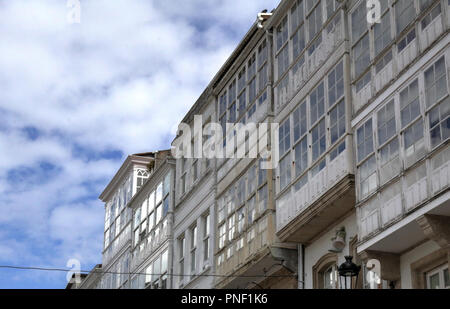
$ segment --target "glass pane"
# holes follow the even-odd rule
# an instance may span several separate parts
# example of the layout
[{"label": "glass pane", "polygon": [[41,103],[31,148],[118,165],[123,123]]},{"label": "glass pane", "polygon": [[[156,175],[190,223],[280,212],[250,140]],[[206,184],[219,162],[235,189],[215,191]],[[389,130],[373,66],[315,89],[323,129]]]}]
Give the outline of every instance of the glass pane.
[{"label": "glass pane", "polygon": [[440,287],[439,273],[437,273],[429,277],[429,288],[432,289],[439,289]]},{"label": "glass pane", "polygon": [[448,268],[444,270],[444,286],[447,287],[445,288],[450,287],[450,281],[449,270]]}]

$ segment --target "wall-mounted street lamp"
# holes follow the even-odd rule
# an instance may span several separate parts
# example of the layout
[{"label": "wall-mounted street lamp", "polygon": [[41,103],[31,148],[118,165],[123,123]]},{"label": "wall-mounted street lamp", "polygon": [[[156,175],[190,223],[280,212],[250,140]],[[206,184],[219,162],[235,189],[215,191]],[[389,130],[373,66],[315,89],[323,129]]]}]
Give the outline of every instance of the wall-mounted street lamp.
[{"label": "wall-mounted street lamp", "polygon": [[351,256],[345,256],[346,261],[339,266],[338,269],[339,278],[340,284],[341,289],[356,289],[357,282],[358,280],[358,276],[361,269],[361,266],[359,266],[352,262],[353,257]]}]

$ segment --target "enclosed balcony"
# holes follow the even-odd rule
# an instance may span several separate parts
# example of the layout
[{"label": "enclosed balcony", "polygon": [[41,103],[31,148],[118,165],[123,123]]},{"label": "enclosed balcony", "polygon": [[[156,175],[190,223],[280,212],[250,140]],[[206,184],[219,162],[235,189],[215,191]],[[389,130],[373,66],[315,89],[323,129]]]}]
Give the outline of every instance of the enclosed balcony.
[{"label": "enclosed balcony", "polygon": [[[363,244],[361,250],[366,249],[399,252],[425,239],[424,235],[415,219],[424,214],[445,215],[450,216],[449,192],[450,178],[450,147],[448,146],[427,160],[407,171],[403,177],[388,186],[378,194],[372,197],[358,209],[359,234]],[[401,234],[407,236],[402,244],[395,244],[394,239]]]},{"label": "enclosed balcony", "polygon": [[353,168],[351,162],[351,151],[348,147],[335,156],[339,150],[330,152],[320,163],[308,171],[302,179],[277,201],[277,234],[282,241],[295,242],[306,244],[328,227],[341,218],[353,210],[355,206],[355,192]]}]

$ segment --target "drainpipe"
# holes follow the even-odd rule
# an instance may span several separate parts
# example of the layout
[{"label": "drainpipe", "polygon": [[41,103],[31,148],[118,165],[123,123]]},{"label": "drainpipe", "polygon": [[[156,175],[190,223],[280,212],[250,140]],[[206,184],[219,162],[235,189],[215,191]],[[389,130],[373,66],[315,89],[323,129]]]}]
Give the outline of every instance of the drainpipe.
[{"label": "drainpipe", "polygon": [[304,289],[305,287],[304,283],[305,277],[304,270],[305,272],[305,266],[304,268],[305,262],[304,251],[304,247],[301,243],[300,245],[299,243],[297,251],[298,253],[298,289]]}]

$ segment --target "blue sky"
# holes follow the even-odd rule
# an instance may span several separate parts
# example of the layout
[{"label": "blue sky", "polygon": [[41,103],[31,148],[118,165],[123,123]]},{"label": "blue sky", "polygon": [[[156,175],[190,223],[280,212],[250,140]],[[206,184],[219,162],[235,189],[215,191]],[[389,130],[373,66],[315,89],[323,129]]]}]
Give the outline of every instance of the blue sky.
[{"label": "blue sky", "polygon": [[[68,11],[65,0],[0,0],[0,265],[6,265],[66,268],[67,261],[72,258],[80,259],[82,269],[90,269],[100,261],[103,236],[103,205],[97,198],[128,154],[167,148],[179,122],[252,24],[261,10],[275,8],[279,0],[208,0],[173,0],[169,1],[119,0],[81,1],[81,24],[67,24]],[[0,269],[0,288],[63,288],[66,284],[66,273]]]}]

